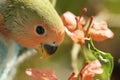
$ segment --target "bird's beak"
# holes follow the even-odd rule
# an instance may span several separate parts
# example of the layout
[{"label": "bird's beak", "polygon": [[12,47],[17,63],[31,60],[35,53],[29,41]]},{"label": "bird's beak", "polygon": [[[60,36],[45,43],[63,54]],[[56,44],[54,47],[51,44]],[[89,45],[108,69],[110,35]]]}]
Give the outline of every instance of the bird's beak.
[{"label": "bird's beak", "polygon": [[49,44],[41,44],[41,46],[37,49],[36,49],[38,53],[40,53],[42,58],[47,58],[56,52],[57,48],[57,46]]}]

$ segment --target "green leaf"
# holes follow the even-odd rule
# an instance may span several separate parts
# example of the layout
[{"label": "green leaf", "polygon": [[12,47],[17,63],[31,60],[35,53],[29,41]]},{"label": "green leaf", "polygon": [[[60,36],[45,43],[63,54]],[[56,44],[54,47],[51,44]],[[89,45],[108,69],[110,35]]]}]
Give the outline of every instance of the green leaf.
[{"label": "green leaf", "polygon": [[113,70],[114,63],[113,62],[113,58],[111,54],[103,52],[95,48],[94,44],[93,43],[92,39],[90,39],[88,43],[88,46],[91,52],[100,62],[101,63],[104,70],[103,74],[100,75],[96,78],[98,78],[99,76],[100,80],[110,80],[111,75]]}]

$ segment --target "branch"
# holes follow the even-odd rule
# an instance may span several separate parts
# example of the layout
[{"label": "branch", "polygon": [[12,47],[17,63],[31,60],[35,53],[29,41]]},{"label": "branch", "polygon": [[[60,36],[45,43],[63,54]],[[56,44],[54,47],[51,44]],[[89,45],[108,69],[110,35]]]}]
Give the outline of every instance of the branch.
[{"label": "branch", "polygon": [[77,61],[78,63],[78,56],[81,46],[79,44],[75,44],[74,42],[71,52],[72,65],[73,70],[75,73],[76,74],[80,73],[79,72],[78,65]]}]

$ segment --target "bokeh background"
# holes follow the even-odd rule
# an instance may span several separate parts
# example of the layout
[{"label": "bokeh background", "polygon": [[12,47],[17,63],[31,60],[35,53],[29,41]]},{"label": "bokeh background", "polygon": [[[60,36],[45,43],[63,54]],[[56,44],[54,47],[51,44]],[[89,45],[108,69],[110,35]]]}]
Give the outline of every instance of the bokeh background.
[{"label": "bokeh background", "polygon": [[[114,64],[115,64],[111,80],[120,80],[120,0],[57,0],[56,9],[58,11],[59,15],[62,15],[64,12],[69,11],[73,12],[74,14],[79,15],[81,12],[82,8],[86,7],[88,10],[88,12],[84,15],[87,17],[89,17],[93,15],[96,16],[101,12],[105,13],[110,14],[110,19],[107,19],[108,25],[114,33],[115,34],[113,39],[109,39],[105,41],[99,43],[95,42],[95,46],[99,49],[105,52],[108,52],[112,54],[114,58]],[[71,54],[70,54],[73,43],[72,43],[71,39],[66,36],[64,41],[61,45],[57,51],[54,55],[47,59],[40,59],[40,55],[39,54],[35,54],[35,55],[25,60],[19,67],[18,72],[15,77],[14,80],[32,80],[32,79],[28,77],[25,73],[26,68],[38,68],[42,70],[54,70],[59,78],[59,80],[67,80],[72,71],[71,62]],[[102,16],[106,15],[107,14],[102,14]]]}]

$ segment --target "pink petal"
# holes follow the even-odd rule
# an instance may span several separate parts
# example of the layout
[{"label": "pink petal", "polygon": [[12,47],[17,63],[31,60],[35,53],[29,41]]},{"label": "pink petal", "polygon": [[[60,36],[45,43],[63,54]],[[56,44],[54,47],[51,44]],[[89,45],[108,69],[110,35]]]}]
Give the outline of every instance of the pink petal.
[{"label": "pink petal", "polygon": [[67,34],[73,41],[74,42],[78,44],[84,44],[85,42],[84,36],[84,32],[81,30],[79,30],[79,29],[72,32],[70,32],[66,27],[65,30]]},{"label": "pink petal", "polygon": [[84,67],[81,71],[80,73],[82,80],[93,80],[93,77],[98,74],[102,74],[103,72],[102,66],[101,65],[99,61],[97,60],[93,61],[95,62],[89,63],[91,62],[86,62],[85,66]]},{"label": "pink petal", "polygon": [[62,20],[65,27],[66,26],[68,29],[68,30],[72,31],[76,29],[76,24],[75,15],[72,13],[68,11],[64,13],[61,17]]},{"label": "pink petal", "polygon": [[98,23],[99,22],[94,22],[94,26],[92,26],[93,29],[100,30],[104,30],[108,29],[107,24],[105,21],[100,22]]},{"label": "pink petal", "polygon": [[111,38],[115,35],[114,34],[111,30],[107,29],[109,30],[103,30],[105,31],[101,30],[97,31],[93,29],[93,31],[91,28],[90,32],[91,30],[90,36],[91,36],[93,40],[98,41],[103,41],[109,38]]},{"label": "pink petal", "polygon": [[42,71],[38,69],[27,69],[26,72],[27,75],[31,77],[32,77],[33,80],[58,80],[54,72],[52,71]]},{"label": "pink petal", "polygon": [[80,20],[80,22],[79,20],[79,16],[76,16],[77,20],[79,21],[78,23],[84,25],[86,24],[86,22],[83,16],[81,16]]},{"label": "pink petal", "polygon": [[106,22],[103,22],[99,23],[94,23],[94,24],[90,29],[89,34],[92,38],[93,40],[98,41],[103,41],[109,38],[111,38],[115,35],[114,34],[107,26],[107,23]]}]

